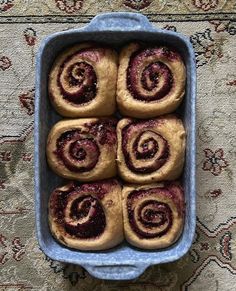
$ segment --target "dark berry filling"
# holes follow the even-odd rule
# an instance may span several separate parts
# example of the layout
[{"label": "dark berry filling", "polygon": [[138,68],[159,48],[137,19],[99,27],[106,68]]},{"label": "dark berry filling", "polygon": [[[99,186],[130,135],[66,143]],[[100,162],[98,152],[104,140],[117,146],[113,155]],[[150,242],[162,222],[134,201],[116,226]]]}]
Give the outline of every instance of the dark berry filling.
[{"label": "dark berry filling", "polygon": [[139,141],[142,135],[142,132],[136,139],[133,145],[133,149],[135,153],[136,159],[148,159],[153,158],[158,150],[158,145],[157,141],[153,138],[149,138],[142,142],[141,147],[142,151],[139,151],[138,148]]},{"label": "dark berry filling", "polygon": [[[94,197],[90,195],[85,195],[73,201],[71,208],[70,217],[76,221],[78,221],[77,225],[73,225],[71,224],[65,223],[65,229],[70,235],[75,236],[81,238],[93,238],[98,236],[103,233],[106,225],[106,219],[104,211],[99,201]],[[91,214],[89,213],[91,209]],[[85,221],[82,220],[85,219]]]},{"label": "dark berry filling", "polygon": [[[148,227],[160,227],[169,221],[169,217],[172,218],[171,210],[170,208],[167,204],[153,200],[149,200],[144,202],[141,209],[139,209],[139,215],[140,219],[139,220],[142,224],[147,226]],[[146,209],[145,210],[143,214],[142,212],[142,208],[148,208]]]},{"label": "dark berry filling", "polygon": [[[160,61],[153,61],[143,69],[141,64],[149,57],[156,56],[158,60],[163,55],[167,56],[164,50],[160,48],[154,48],[150,49],[139,50],[135,52],[131,55],[127,72],[127,87],[130,92],[135,99],[143,101],[154,101],[159,100],[165,97],[171,90],[173,86],[173,76],[171,71],[168,66],[164,63]],[[144,95],[143,90],[146,90],[145,94]],[[141,73],[140,70],[144,70]],[[161,83],[160,82],[161,79],[163,79]],[[175,55],[174,51],[172,54]]]},{"label": "dark berry filling", "polygon": [[81,161],[85,159],[86,157],[86,152],[82,147],[82,145],[83,141],[75,141],[75,142],[71,144],[69,151],[72,157],[77,160]]},{"label": "dark berry filling", "polygon": [[[74,172],[84,172],[92,170],[96,165],[98,161],[100,155],[100,151],[98,146],[96,140],[92,138],[86,138],[84,134],[79,130],[66,131],[68,132],[63,133],[57,141],[57,148],[56,153],[58,157],[64,164],[68,169]],[[65,148],[68,142],[70,144],[68,153]],[[86,161],[86,164],[83,163]]]},{"label": "dark berry filling", "polygon": [[115,145],[117,141],[116,129],[117,121],[116,119],[112,118],[110,119],[100,119],[100,121],[98,122],[87,123],[85,126],[88,128],[90,133],[97,137],[100,144],[103,145],[107,144],[110,145]]},{"label": "dark berry filling", "polygon": [[[109,192],[110,188],[118,183],[114,180],[109,180],[105,182],[101,181],[96,183],[78,185],[74,182],[67,191],[54,191],[51,197],[50,202],[50,210],[55,218],[60,227],[63,227],[65,231],[68,235],[84,239],[97,237],[103,233],[106,226],[106,219],[104,211],[101,202],[98,200],[102,200],[104,196]],[[65,211],[69,202],[71,203],[69,211],[69,220],[72,223],[69,223],[65,216],[66,212]],[[78,193],[80,195],[78,198]]]},{"label": "dark berry filling", "polygon": [[[138,173],[142,173],[146,174],[151,173],[161,168],[165,164],[169,157],[169,147],[167,141],[160,135],[150,130],[145,131],[145,127],[146,127],[145,123],[141,124],[141,123],[132,123],[124,127],[122,131],[122,149],[126,164],[129,169],[133,172]],[[138,130],[140,132],[134,142],[131,146],[136,160],[143,160],[144,165],[139,167],[135,166],[133,162],[132,157],[128,149],[129,143],[133,134],[137,134]],[[140,145],[141,137],[142,139],[143,134],[147,134],[149,131],[153,136],[142,141]],[[145,166],[145,160],[152,160],[151,165]]]},{"label": "dark berry filling", "polygon": [[83,196],[73,201],[72,206],[71,204],[71,208],[70,217],[73,219],[80,219],[86,217],[89,213],[89,211],[92,206],[93,197],[89,196]]},{"label": "dark berry filling", "polygon": [[92,56],[100,53],[93,49],[84,49],[75,53],[67,58],[63,63],[60,68],[57,78],[57,82],[64,99],[68,100],[72,103],[79,105],[90,101],[95,98],[97,91],[97,77],[94,69],[87,61],[76,62],[71,65],[67,68],[67,63],[72,61],[73,59],[78,57],[83,58],[87,58],[93,60],[98,60],[99,58]]},{"label": "dark berry filling", "polygon": [[165,235],[173,225],[173,216],[172,211],[169,205],[160,201],[152,199],[142,202],[143,199],[149,196],[150,192],[153,193],[160,191],[160,189],[154,189],[149,190],[136,190],[131,192],[128,197],[127,201],[128,217],[131,227],[136,234],[141,238],[152,238],[161,237]]},{"label": "dark berry filling", "polygon": [[172,49],[165,47],[163,47],[162,50],[163,57],[164,55],[167,59],[168,58],[169,61],[173,61],[178,60],[181,58],[179,54],[175,51]]},{"label": "dark berry filling", "polygon": [[85,128],[84,130],[79,129],[67,131],[61,134],[57,141],[56,145],[57,149],[55,152],[59,160],[63,162],[66,167],[70,170],[74,172],[84,172],[89,171],[95,167],[99,159],[100,155],[99,145],[104,146],[104,145],[113,146],[117,144],[116,128],[117,120],[113,119],[109,119],[103,118],[98,121],[84,124]]}]

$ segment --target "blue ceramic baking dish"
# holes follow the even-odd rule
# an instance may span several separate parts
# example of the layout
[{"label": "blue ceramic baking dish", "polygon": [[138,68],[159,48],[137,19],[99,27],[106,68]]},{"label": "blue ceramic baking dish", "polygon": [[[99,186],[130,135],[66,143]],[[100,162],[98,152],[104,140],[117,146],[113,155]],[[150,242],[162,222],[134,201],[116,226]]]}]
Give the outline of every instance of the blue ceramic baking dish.
[{"label": "blue ceramic baking dish", "polygon": [[[169,262],[179,259],[189,250],[194,236],[196,220],[195,211],[195,102],[196,77],[194,52],[190,41],[184,36],[174,32],[154,28],[144,15],[133,13],[109,13],[96,16],[89,24],[82,28],[59,32],[49,36],[43,40],[38,52],[36,64],[36,85],[35,110],[35,203],[37,235],[40,247],[48,257],[59,261],[82,265],[91,274],[97,278],[119,280],[132,279],[137,277],[141,274],[151,265]],[[106,251],[84,252],[68,248],[58,243],[52,236],[49,229],[47,217],[47,207],[49,196],[53,189],[63,184],[62,179],[55,175],[47,166],[45,155],[45,146],[48,133],[53,124],[62,118],[52,109],[48,98],[47,87],[48,74],[53,61],[60,51],[73,44],[88,41],[98,41],[117,48],[134,40],[156,43],[163,43],[177,48],[185,62],[187,70],[187,81],[185,98],[180,110],[187,133],[187,140],[186,159],[183,177],[186,201],[186,219],[182,235],[176,243],[167,249],[152,251],[137,249],[125,242],[120,246]]]}]

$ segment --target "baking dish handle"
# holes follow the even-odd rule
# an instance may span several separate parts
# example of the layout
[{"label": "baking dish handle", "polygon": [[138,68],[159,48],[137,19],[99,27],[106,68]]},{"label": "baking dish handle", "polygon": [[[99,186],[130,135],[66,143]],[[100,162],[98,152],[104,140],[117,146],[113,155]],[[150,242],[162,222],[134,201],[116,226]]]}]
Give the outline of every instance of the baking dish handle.
[{"label": "baking dish handle", "polygon": [[133,264],[117,265],[113,265],[115,264],[109,265],[86,265],[88,264],[82,266],[89,272],[89,273],[95,277],[100,279],[113,280],[129,280],[134,279],[141,275],[146,269],[150,265],[143,264],[139,264],[131,265]]},{"label": "baking dish handle", "polygon": [[142,30],[150,30],[154,29],[152,25],[149,21],[147,17],[141,14],[137,13],[118,12],[120,13],[106,13],[100,14],[93,18],[89,24],[84,28],[87,31],[105,31],[103,30],[110,31],[115,31],[119,30],[123,31],[125,28],[125,31]]}]

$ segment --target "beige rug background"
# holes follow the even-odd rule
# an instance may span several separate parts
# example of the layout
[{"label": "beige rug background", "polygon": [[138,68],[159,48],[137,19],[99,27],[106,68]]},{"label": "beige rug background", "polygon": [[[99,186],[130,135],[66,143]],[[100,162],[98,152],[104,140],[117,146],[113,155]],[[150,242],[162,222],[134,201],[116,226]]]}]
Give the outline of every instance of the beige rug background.
[{"label": "beige rug background", "polygon": [[[149,290],[176,291],[180,290],[229,291],[236,290],[236,199],[235,192],[236,138],[235,134],[236,122],[236,6],[235,1],[213,0],[170,1],[166,0],[121,0],[117,1],[71,0],[30,1],[26,0],[0,0],[0,7],[0,219],[0,290],[109,290]],[[194,243],[189,253],[182,259],[174,263],[151,267],[137,280],[125,282],[112,282],[95,279],[78,266],[66,265],[49,259],[39,250],[35,237],[33,179],[33,135],[35,54],[42,38],[51,33],[72,28],[80,27],[98,13],[107,11],[131,11],[145,13],[155,27],[175,30],[189,36],[194,46],[197,60],[198,85],[197,100],[197,139],[197,229]]]}]

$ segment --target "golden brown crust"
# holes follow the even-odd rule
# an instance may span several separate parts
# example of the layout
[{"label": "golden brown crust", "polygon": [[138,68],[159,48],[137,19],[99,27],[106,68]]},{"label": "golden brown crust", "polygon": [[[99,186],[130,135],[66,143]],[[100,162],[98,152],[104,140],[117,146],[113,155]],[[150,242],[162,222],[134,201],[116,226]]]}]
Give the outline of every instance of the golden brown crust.
[{"label": "golden brown crust", "polygon": [[[167,66],[172,73],[173,87],[166,96],[160,99],[151,101],[146,101],[135,99],[127,86],[127,77],[130,60],[133,54],[141,49],[141,45],[137,43],[132,43],[122,49],[119,59],[119,64],[117,86],[117,101],[120,111],[123,115],[138,118],[149,118],[173,112],[178,107],[181,102],[185,92],[186,70],[183,62],[180,56],[175,51],[176,58],[171,59],[163,53],[156,55],[149,56],[143,59],[142,64],[139,63],[140,68],[136,71],[138,82],[139,89],[144,95],[149,96],[156,92],[156,87],[150,91],[144,89],[141,80],[143,71],[151,64],[159,62]],[[167,49],[164,47],[159,47],[158,50]],[[161,75],[158,86],[161,87]]]},{"label": "golden brown crust", "polygon": [[[116,122],[114,119],[104,118],[89,118],[85,119],[63,120],[55,124],[51,130],[48,136],[46,152],[47,154],[47,160],[49,165],[55,173],[65,178],[78,180],[81,181],[94,181],[114,177],[116,174],[116,150],[117,146],[116,137]],[[66,137],[64,144],[60,147],[58,153],[58,140],[66,134],[75,131],[77,135],[71,134],[73,137]],[[70,148],[74,143],[75,152],[74,156],[84,154],[84,156],[80,156],[79,161],[73,158],[70,153]],[[86,171],[81,168],[92,168]],[[63,156],[67,164],[66,165],[61,156]],[[67,163],[70,166],[68,169]]]},{"label": "golden brown crust", "polygon": [[145,249],[158,249],[165,248],[173,244],[180,236],[182,232],[184,221],[185,205],[183,191],[179,184],[175,182],[170,184],[162,183],[146,185],[128,185],[123,188],[122,193],[123,214],[124,220],[124,227],[125,237],[130,244]]},{"label": "golden brown crust", "polygon": [[[117,75],[117,55],[115,51],[109,48],[103,47],[99,47],[98,45],[89,43],[84,43],[82,44],[76,45],[64,51],[58,56],[53,65],[49,77],[49,95],[55,110],[63,116],[68,117],[89,117],[104,116],[113,114],[115,110],[115,98]],[[70,91],[74,90],[74,91],[79,89],[81,85],[71,86],[68,82],[68,78],[66,70],[70,70],[71,67],[76,66],[82,62],[91,67],[96,76],[95,95],[91,100],[82,104],[77,104],[68,101],[65,97],[65,93],[62,92],[58,84],[59,80],[58,76],[62,76],[64,89]],[[85,79],[82,84],[89,82],[91,76],[90,72],[87,77],[85,72]],[[86,53],[80,53],[84,51]]]},{"label": "golden brown crust", "polygon": [[[117,128],[118,145],[117,156],[118,170],[120,175],[125,181],[133,183],[141,183],[145,184],[167,180],[173,180],[178,179],[183,169],[185,152],[185,131],[181,120],[172,115],[166,115],[155,119],[139,121],[126,118],[119,121]],[[135,144],[139,146],[138,150],[143,154],[146,149],[143,147],[146,142],[146,147],[151,147],[150,137],[156,145],[156,151],[152,152],[150,157],[138,158],[134,151]],[[150,169],[153,165],[157,169],[146,171],[147,172],[141,170],[146,167]],[[129,158],[125,157],[124,147],[129,155]],[[131,161],[132,167],[128,164],[127,160]],[[165,154],[164,150],[168,150],[168,155]],[[155,166],[159,161],[161,166]],[[126,140],[126,145],[124,146],[124,137]],[[163,151],[162,158],[159,151]],[[139,167],[139,171],[135,170]],[[160,155],[160,160],[157,159]]]},{"label": "golden brown crust", "polygon": [[[116,180],[106,180],[95,183],[85,184],[78,186],[72,183],[58,188],[53,191],[50,197],[49,206],[49,226],[54,237],[63,244],[69,247],[81,250],[105,250],[113,247],[122,242],[124,236],[123,233],[123,225],[121,199],[121,187]],[[78,204],[76,213],[73,212],[73,205]],[[63,200],[63,210],[58,208],[62,203],[57,203]],[[57,211],[61,211],[59,217]],[[85,206],[85,202],[90,205]],[[71,228],[70,232],[67,231]]]}]

